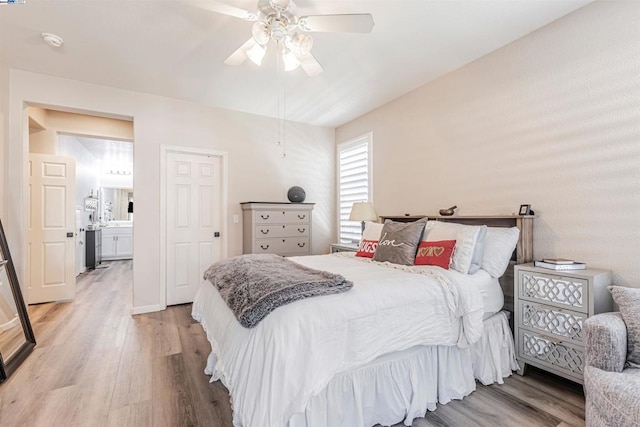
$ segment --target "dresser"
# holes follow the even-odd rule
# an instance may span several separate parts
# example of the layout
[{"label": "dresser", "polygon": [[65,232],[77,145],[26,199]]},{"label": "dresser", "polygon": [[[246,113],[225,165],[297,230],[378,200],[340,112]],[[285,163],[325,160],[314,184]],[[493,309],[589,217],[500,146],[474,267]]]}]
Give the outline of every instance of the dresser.
[{"label": "dresser", "polygon": [[276,254],[285,256],[311,255],[312,213],[315,203],[283,203],[261,202],[246,202],[241,204],[243,212],[243,253],[247,254],[254,253],[261,253]]},{"label": "dresser", "polygon": [[87,268],[95,269],[102,261],[102,253],[101,249],[102,245],[102,229],[97,229],[95,230],[86,230],[85,233],[85,252],[86,261],[85,263]]},{"label": "dresser", "polygon": [[524,373],[525,366],[529,364],[582,384],[585,358],[583,322],[594,314],[613,311],[613,303],[607,288],[611,283],[611,272],[607,270],[592,269],[580,270],[554,270],[535,267],[532,263],[515,266],[514,272],[515,292],[515,322],[514,335],[516,342],[517,358],[521,368],[520,374]]}]

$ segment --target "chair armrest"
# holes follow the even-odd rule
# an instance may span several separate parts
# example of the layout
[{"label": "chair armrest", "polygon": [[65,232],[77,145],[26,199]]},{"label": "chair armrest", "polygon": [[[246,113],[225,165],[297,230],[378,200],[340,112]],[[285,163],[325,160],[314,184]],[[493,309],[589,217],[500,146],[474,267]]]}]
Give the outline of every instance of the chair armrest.
[{"label": "chair armrest", "polygon": [[586,398],[586,426],[595,426],[638,427],[640,418],[640,393],[640,375],[625,373],[607,372],[588,365],[584,372],[584,382]]},{"label": "chair armrest", "polygon": [[605,371],[620,372],[624,369],[627,353],[627,328],[619,312],[613,313],[603,313],[590,317],[586,320],[584,325],[586,338],[586,365],[596,367]]}]

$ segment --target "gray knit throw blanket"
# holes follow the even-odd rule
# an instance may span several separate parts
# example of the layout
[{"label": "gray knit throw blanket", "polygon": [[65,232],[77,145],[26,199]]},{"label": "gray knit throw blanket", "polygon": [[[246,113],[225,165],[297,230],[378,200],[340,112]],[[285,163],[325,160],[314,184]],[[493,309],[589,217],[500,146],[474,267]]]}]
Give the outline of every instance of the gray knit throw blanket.
[{"label": "gray knit throw blanket", "polygon": [[278,307],[304,298],[341,293],[351,289],[353,284],[340,275],[308,268],[280,256],[268,254],[252,254],[229,258],[213,264],[204,272],[204,278],[210,281],[217,289],[242,326],[249,328],[256,326],[261,320]]}]

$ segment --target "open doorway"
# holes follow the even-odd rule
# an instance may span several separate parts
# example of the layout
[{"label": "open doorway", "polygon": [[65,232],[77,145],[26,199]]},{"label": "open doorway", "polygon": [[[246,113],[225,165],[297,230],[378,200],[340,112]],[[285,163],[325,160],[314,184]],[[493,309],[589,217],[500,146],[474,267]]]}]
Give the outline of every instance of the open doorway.
[{"label": "open doorway", "polygon": [[74,300],[77,275],[107,267],[114,262],[131,262],[133,255],[133,125],[131,121],[32,107],[28,107],[29,125],[29,183],[28,212],[29,222],[27,303]]},{"label": "open doorway", "polygon": [[60,134],[58,138],[58,151],[60,155],[72,157],[76,160],[76,276],[90,269],[110,267],[108,261],[133,259],[133,215],[134,203],[133,180],[133,142],[64,134]]}]

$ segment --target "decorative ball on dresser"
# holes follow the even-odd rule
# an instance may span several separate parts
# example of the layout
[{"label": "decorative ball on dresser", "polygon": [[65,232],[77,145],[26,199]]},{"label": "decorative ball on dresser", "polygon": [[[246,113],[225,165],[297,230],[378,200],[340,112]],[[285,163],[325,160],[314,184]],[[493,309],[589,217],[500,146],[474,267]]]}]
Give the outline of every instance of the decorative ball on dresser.
[{"label": "decorative ball on dresser", "polygon": [[298,186],[292,186],[288,191],[287,196],[290,202],[297,203],[305,202],[304,201],[306,197],[306,193],[304,189]]}]

